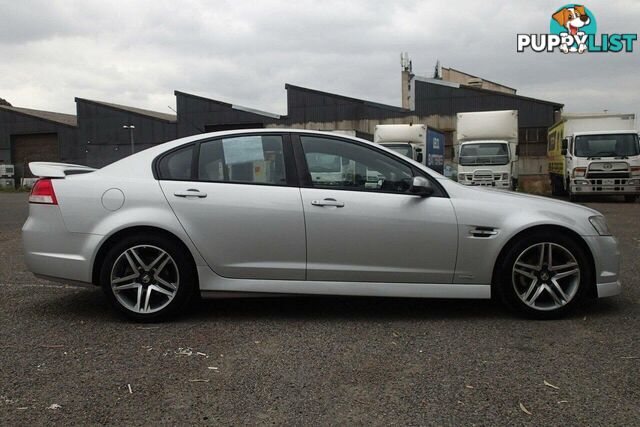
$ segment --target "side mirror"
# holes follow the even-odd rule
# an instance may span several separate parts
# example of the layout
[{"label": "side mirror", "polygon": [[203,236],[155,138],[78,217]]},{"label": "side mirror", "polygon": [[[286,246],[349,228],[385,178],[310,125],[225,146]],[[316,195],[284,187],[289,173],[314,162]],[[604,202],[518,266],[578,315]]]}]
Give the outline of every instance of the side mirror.
[{"label": "side mirror", "polygon": [[567,138],[563,138],[561,144],[561,155],[565,155],[567,154],[568,144],[568,140]]},{"label": "side mirror", "polygon": [[414,176],[412,179],[411,186],[409,192],[417,196],[422,197],[426,197],[431,196],[434,192],[434,188],[429,180],[421,176]]},{"label": "side mirror", "polygon": [[416,161],[420,163],[424,162],[423,161],[423,153],[421,148],[416,148]]},{"label": "side mirror", "polygon": [[566,148],[562,148],[561,151],[561,155],[565,156],[567,154],[567,150]]}]

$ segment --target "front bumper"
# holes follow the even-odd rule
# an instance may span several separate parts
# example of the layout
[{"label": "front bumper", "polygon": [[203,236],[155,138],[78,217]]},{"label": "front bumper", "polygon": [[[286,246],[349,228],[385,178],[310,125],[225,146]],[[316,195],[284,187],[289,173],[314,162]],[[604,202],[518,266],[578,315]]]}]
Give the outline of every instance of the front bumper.
[{"label": "front bumper", "polygon": [[458,182],[463,185],[472,186],[482,186],[509,189],[511,185],[510,181],[506,180],[462,180]]},{"label": "front bumper", "polygon": [[636,195],[640,194],[640,178],[634,178],[612,178],[606,179],[596,178],[576,178],[571,180],[570,185],[570,191],[574,194],[591,194],[614,195],[618,194],[629,195]]},{"label": "front bumper", "polygon": [[43,276],[78,283],[92,283],[92,261],[95,250],[104,237],[96,234],[74,233],[67,231],[59,207],[52,205],[43,205],[31,204],[28,218],[23,227],[22,232],[23,247],[25,259],[28,270],[38,276]]},{"label": "front bumper", "polygon": [[614,236],[583,236],[591,250],[594,257],[595,265],[597,295],[599,298],[613,296],[617,295],[621,293],[622,287],[619,279],[620,259],[620,253],[617,240]]}]

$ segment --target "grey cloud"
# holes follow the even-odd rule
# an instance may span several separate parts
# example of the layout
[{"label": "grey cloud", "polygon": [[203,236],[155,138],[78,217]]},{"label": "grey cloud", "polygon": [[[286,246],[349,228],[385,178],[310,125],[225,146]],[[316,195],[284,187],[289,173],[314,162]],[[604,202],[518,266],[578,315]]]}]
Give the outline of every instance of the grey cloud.
[{"label": "grey cloud", "polygon": [[[578,55],[515,53],[516,33],[547,32],[551,13],[559,6],[556,1],[485,1],[461,0],[451,4],[440,1],[255,1],[124,1],[109,2],[87,1],[57,2],[24,0],[20,2],[0,1],[0,58],[0,95],[16,105],[74,112],[73,96],[95,98],[165,111],[174,103],[172,90],[176,89],[285,114],[286,110],[285,82],[396,105],[400,102],[399,52],[409,51],[417,74],[431,74],[437,58],[444,64],[517,88],[521,94],[566,103],[567,109],[585,111],[606,109],[628,111],[638,111],[638,52],[617,55],[605,54]],[[635,32],[640,15],[639,2],[630,0],[593,4],[600,31]]]}]

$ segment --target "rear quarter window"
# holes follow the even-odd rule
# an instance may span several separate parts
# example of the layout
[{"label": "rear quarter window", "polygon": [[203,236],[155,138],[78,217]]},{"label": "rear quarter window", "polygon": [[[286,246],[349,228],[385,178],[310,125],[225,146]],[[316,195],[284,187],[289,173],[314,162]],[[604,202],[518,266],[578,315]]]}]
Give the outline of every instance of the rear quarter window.
[{"label": "rear quarter window", "polygon": [[191,145],[172,152],[162,157],[158,163],[158,174],[160,180],[190,180],[192,177],[192,167],[194,146]]}]

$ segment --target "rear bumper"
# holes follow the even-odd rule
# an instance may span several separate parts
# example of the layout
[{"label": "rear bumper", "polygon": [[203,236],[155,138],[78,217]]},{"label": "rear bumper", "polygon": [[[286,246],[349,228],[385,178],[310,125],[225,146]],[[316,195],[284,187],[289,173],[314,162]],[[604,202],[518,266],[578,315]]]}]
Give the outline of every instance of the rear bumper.
[{"label": "rear bumper", "polygon": [[103,236],[93,234],[71,233],[67,231],[59,207],[52,205],[30,205],[29,217],[22,229],[23,250],[27,267],[34,274],[73,282],[86,283],[92,283],[92,262],[95,250],[102,240]]},{"label": "rear bumper", "polygon": [[617,239],[612,236],[583,236],[589,246],[594,257],[595,264],[597,296],[601,298],[618,295],[623,290],[619,279],[620,255]]}]

